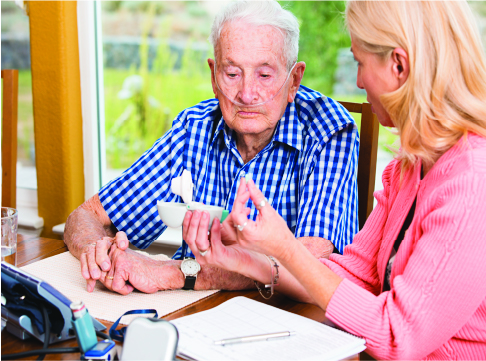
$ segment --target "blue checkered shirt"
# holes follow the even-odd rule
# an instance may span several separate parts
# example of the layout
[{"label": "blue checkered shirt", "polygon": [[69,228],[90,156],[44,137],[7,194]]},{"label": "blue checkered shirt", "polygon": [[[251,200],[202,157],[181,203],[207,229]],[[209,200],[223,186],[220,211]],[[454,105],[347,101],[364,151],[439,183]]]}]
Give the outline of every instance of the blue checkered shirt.
[{"label": "blue checkered shirt", "polygon": [[[101,203],[118,231],[124,231],[135,246],[142,249],[148,247],[167,228],[158,217],[156,201],[183,202],[181,198],[170,191],[171,179],[181,175],[185,168],[191,173],[195,185],[193,200],[207,204],[222,206],[231,211],[236,195],[239,179],[248,173],[272,205],[285,220],[296,237],[314,236],[330,240],[342,254],[345,245],[350,244],[358,228],[357,189],[357,165],[359,145],[359,135],[353,118],[339,103],[301,85],[293,103],[289,103],[284,114],[277,124],[273,138],[268,145],[246,164],[237,150],[234,133],[225,124],[217,99],[206,100],[180,113],[173,122],[172,128],[119,177],[106,185],[99,192]],[[194,257],[184,241],[182,246],[172,258]],[[256,207],[249,200],[250,219],[255,219],[257,215]]]}]

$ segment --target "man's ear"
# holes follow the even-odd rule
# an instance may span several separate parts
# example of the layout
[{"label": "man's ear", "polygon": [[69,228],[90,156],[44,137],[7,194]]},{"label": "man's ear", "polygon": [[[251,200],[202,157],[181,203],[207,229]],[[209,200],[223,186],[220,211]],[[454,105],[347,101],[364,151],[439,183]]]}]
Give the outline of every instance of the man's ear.
[{"label": "man's ear", "polygon": [[215,82],[215,60],[214,60],[210,58],[209,57],[207,61],[211,71],[211,80],[213,92],[215,96],[216,100],[218,98],[218,94]]},{"label": "man's ear", "polygon": [[399,86],[403,85],[408,78],[410,69],[409,62],[408,54],[404,49],[400,48],[395,48],[392,53],[391,57],[392,65],[392,71],[394,75],[397,79],[399,83]]},{"label": "man's ear", "polygon": [[289,103],[293,102],[302,80],[306,66],[305,62],[300,62],[296,63],[289,80],[290,84],[290,86],[288,94],[288,101]]}]

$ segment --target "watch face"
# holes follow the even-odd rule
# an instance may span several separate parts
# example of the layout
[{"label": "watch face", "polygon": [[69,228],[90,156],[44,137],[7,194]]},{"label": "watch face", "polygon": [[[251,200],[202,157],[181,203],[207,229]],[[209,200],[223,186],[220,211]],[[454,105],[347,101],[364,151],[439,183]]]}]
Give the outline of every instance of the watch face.
[{"label": "watch face", "polygon": [[181,263],[181,268],[182,272],[186,275],[194,276],[195,275],[199,272],[201,268],[199,264],[196,260],[192,259],[186,259]]}]

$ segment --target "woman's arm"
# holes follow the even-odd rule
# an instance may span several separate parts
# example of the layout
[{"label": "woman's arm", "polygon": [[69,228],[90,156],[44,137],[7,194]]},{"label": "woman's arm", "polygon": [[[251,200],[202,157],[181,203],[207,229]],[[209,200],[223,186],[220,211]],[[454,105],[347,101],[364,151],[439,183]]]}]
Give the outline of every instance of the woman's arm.
[{"label": "woman's arm", "polygon": [[[325,309],[334,290],[342,279],[332,272],[310,253],[303,244],[296,239],[277,212],[269,206],[260,208],[260,213],[257,219],[257,224],[264,216],[274,231],[267,230],[272,234],[271,238],[282,245],[276,248],[279,252],[263,252],[258,249],[254,250],[245,249],[243,233],[235,227],[238,223],[234,219],[236,213],[242,220],[241,224],[248,223],[244,230],[246,237],[251,237],[246,234],[246,227],[251,228],[247,218],[248,210],[244,207],[249,197],[245,182],[242,180],[232,213],[224,223],[225,238],[238,240],[236,244],[223,245],[221,241],[221,227],[217,218],[212,224],[210,242],[207,235],[209,216],[204,212],[195,211],[186,213],[183,226],[185,239],[201,265],[212,265],[239,273],[249,278],[266,284],[270,284],[272,272],[271,266],[265,254],[274,256],[280,264],[279,271],[279,285],[276,289],[299,301],[313,303]],[[310,274],[308,284],[298,282],[296,277]],[[199,250],[208,251],[204,257],[200,255]],[[255,240],[261,236],[255,236]],[[261,235],[264,240],[266,236]]]},{"label": "woman's arm", "polygon": [[[461,177],[456,185],[449,181],[442,189],[434,188],[434,201],[428,200],[429,214],[419,216],[423,209],[417,208],[416,217],[424,218],[415,226],[417,234],[408,233],[395,260],[394,273],[400,272],[394,278],[391,291],[376,295],[347,280],[342,280],[328,268],[309,256],[292,237],[274,210],[263,202],[263,196],[253,191],[251,181],[248,185],[249,190],[240,189],[231,215],[234,225],[241,225],[242,231],[235,229],[239,245],[254,252],[272,254],[284,265],[287,271],[300,281],[304,289],[300,294],[307,294],[321,307],[326,310],[326,315],[335,323],[346,330],[366,339],[368,348],[374,357],[386,359],[412,359],[423,358],[449,342],[453,336],[462,332],[472,332],[466,338],[480,342],[486,342],[484,334],[475,332],[474,324],[468,328],[467,324],[474,321],[479,307],[485,310],[486,284],[481,281],[486,273],[486,267],[482,256],[486,253],[486,244],[482,235],[486,233],[486,223],[481,220],[486,211],[486,204],[483,199],[486,192],[482,174],[469,178]],[[260,209],[256,222],[249,221],[244,215],[245,206],[252,192],[252,200]],[[289,291],[295,290],[286,278],[281,285]],[[245,272],[252,273],[250,263],[238,265]],[[403,271],[396,271],[403,267]]]},{"label": "woman's arm", "polygon": [[[299,242],[295,238],[280,215],[267,203],[262,193],[258,190],[253,181],[241,181],[231,215],[231,220],[234,225],[245,225],[242,230],[240,226],[234,228],[238,242],[244,248],[262,254],[272,255],[280,261],[286,273],[292,276],[282,280],[279,290],[287,294],[291,294],[296,291],[312,299],[313,303],[325,310],[329,301],[342,279],[317,259]],[[255,222],[248,220],[246,216],[247,210],[246,205],[250,197],[259,209],[259,213]]]},{"label": "woman's arm", "polygon": [[391,291],[376,296],[346,281],[339,287],[328,307],[326,316],[339,326],[358,335],[366,338],[368,349],[376,359],[415,359],[424,358],[447,343],[456,342],[472,346],[486,343],[484,328],[484,315],[486,311],[486,281],[486,264],[483,259],[486,251],[484,215],[486,211],[484,173],[470,177],[463,174],[455,181],[448,181],[440,187],[434,187],[434,192],[416,212],[414,217],[419,217],[410,227],[395,258]]},{"label": "woman's arm", "polygon": [[[210,241],[208,238],[209,215],[205,212],[195,211],[186,213],[183,225],[184,238],[196,257],[197,261],[203,266],[213,266],[233,272],[236,272],[248,278],[266,284],[270,284],[272,277],[272,271],[270,263],[266,256],[260,253],[247,250],[242,247],[236,242],[222,242],[220,233],[224,233],[226,239],[231,239],[236,240],[235,228],[231,219],[231,213],[222,226],[217,218],[215,219],[211,228]],[[279,286],[274,288],[300,302],[314,303],[300,283],[283,267],[279,267]],[[300,244],[307,253],[317,261],[305,248],[299,241],[294,238],[294,242]],[[199,251],[200,251],[208,251],[203,257]]]},{"label": "woman's arm", "polygon": [[392,207],[397,191],[396,187],[400,184],[401,170],[400,164],[397,160],[393,160],[385,169],[382,176],[383,189],[374,193],[377,203],[362,229],[355,236],[351,245],[346,246],[342,255],[331,255],[330,261],[324,260],[320,260],[333,271],[340,276],[347,279],[377,296],[381,291],[381,285],[379,273],[377,265],[379,252],[382,244],[384,230],[389,216],[389,212]]}]

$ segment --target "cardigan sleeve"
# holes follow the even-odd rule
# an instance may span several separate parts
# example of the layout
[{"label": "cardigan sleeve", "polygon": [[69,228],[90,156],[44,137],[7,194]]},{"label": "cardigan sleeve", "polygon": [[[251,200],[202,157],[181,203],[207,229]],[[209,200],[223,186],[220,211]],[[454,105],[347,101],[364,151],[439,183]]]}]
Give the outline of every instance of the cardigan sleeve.
[{"label": "cardigan sleeve", "polygon": [[383,231],[391,201],[389,196],[392,192],[391,185],[399,164],[395,159],[386,168],[382,176],[383,190],[374,192],[377,203],[361,231],[357,233],[354,238],[353,243],[345,247],[343,255],[332,254],[329,260],[325,259],[321,259],[322,262],[338,275],[349,280],[372,293],[378,295],[381,289],[377,267],[377,261],[378,253],[383,235]]},{"label": "cardigan sleeve", "polygon": [[[485,173],[466,172],[432,190],[432,194],[416,212],[419,221],[408,230],[416,241],[406,250],[399,249],[395,262],[399,262],[400,252],[410,252],[401,256],[405,271],[395,277],[390,291],[375,295],[351,278],[343,280],[336,290],[326,310],[326,316],[333,322],[347,331],[366,339],[368,349],[373,356],[380,359],[416,359],[425,357],[446,343],[463,328],[466,323],[478,316],[474,314],[486,298],[486,263],[483,258],[486,253],[486,223],[483,218],[486,213],[486,192]],[[476,327],[469,327],[466,339],[484,343],[484,314],[483,321],[476,320]]]}]

